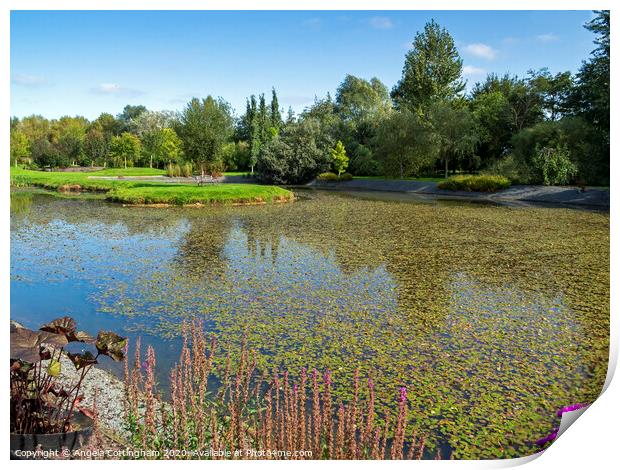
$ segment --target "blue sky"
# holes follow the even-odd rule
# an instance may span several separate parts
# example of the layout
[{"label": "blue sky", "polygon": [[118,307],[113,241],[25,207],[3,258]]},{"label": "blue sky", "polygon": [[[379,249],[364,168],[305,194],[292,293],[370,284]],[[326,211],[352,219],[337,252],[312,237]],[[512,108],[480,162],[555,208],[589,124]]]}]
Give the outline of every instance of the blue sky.
[{"label": "blue sky", "polygon": [[470,85],[484,78],[487,72],[523,74],[529,69],[549,68],[551,72],[575,71],[593,48],[593,35],[581,26],[593,16],[590,11],[296,11],[287,12],[111,11],[66,12],[61,11],[12,11],[11,16],[11,114],[21,117],[35,113],[54,118],[64,115],[82,115],[91,119],[103,112],[118,113],[127,104],[143,104],[150,109],[181,109],[190,97],[223,96],[240,114],[244,109],[246,96],[277,89],[281,107],[300,111],[315,98],[334,91],[347,73],[369,79],[375,75],[390,88],[400,79],[405,54],[415,34],[432,18],[448,29],[455,40],[464,62],[464,74]]}]

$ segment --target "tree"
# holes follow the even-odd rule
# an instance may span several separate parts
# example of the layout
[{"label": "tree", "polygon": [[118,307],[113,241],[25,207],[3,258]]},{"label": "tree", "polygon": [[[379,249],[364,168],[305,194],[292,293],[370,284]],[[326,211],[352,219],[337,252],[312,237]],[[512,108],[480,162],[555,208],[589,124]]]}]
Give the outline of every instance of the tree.
[{"label": "tree", "polygon": [[221,98],[215,99],[210,96],[201,100],[194,98],[190,101],[179,117],[179,121],[177,125],[177,133],[183,143],[183,147],[186,157],[200,166],[202,171],[210,169],[221,161],[220,153],[223,145],[231,139],[233,132],[233,120],[230,105]]},{"label": "tree", "polygon": [[449,170],[449,163],[458,160],[473,156],[478,141],[478,137],[473,116],[467,107],[457,102],[451,102],[441,101],[434,104],[430,110],[430,123],[434,139],[437,143],[439,151],[439,159],[444,163],[444,174],[447,179]]},{"label": "tree", "polygon": [[65,116],[53,122],[52,127],[51,142],[56,148],[59,154],[67,158],[73,164],[77,164],[81,165],[85,163],[84,156],[84,143],[88,121],[82,117],[71,117]]},{"label": "tree", "polygon": [[555,147],[537,147],[534,162],[535,167],[538,171],[543,184],[548,185],[559,185],[568,184],[577,171],[577,169],[571,160],[568,148],[564,145],[559,145]]},{"label": "tree", "polygon": [[129,166],[134,166],[134,162],[140,158],[141,150],[141,144],[138,137],[128,132],[124,132],[119,136],[114,136],[111,141],[109,153],[112,160],[112,166],[117,167],[124,166],[125,169]]},{"label": "tree", "polygon": [[349,163],[349,159],[346,153],[343,143],[339,140],[334,148],[330,152],[332,158],[333,164],[335,170],[339,176],[347,169]]},{"label": "tree", "polygon": [[10,157],[11,161],[16,166],[20,163],[31,163],[30,154],[30,143],[27,136],[22,132],[12,127],[10,134]]},{"label": "tree", "polygon": [[320,173],[328,170],[331,164],[328,147],[323,146],[325,142],[322,138],[321,123],[316,119],[306,119],[301,122],[287,125],[283,128],[281,133],[265,144],[261,149],[256,168],[259,181],[272,184],[302,184],[311,180]]},{"label": "tree", "polygon": [[431,103],[437,100],[450,100],[462,92],[465,86],[461,79],[462,61],[452,38],[448,31],[433,20],[426,24],[423,32],[418,32],[415,37],[411,48],[406,55],[401,79],[393,89],[391,95],[398,107],[409,106],[417,113],[425,113]]},{"label": "tree", "polygon": [[257,113],[259,138],[261,145],[267,142],[272,137],[271,126],[269,115],[264,94],[259,95],[259,101]]},{"label": "tree", "polygon": [[374,119],[383,115],[391,109],[391,103],[388,89],[379,79],[373,78],[369,81],[348,74],[338,88],[335,99],[337,112],[339,113],[343,121],[358,124],[365,120]]},{"label": "tree", "polygon": [[117,120],[119,124],[118,133],[131,131],[131,122],[137,118],[143,113],[147,111],[146,107],[142,105],[126,105],[121,113],[117,115]]},{"label": "tree", "polygon": [[377,173],[378,163],[374,158],[372,150],[372,142],[376,134],[378,124],[392,108],[392,104],[387,87],[375,77],[368,81],[348,74],[338,88],[335,100],[336,104],[335,108],[341,122],[336,137],[343,141],[347,152],[351,157],[351,171],[355,174],[371,175]]},{"label": "tree", "polygon": [[173,129],[169,128],[165,128],[157,132],[161,136],[158,140],[161,144],[161,149],[157,153],[160,158],[161,163],[168,162],[179,162],[183,156],[182,144],[181,140]]},{"label": "tree", "polygon": [[106,140],[109,142],[113,136],[121,134],[121,128],[122,124],[114,118],[115,117],[108,113],[101,113],[95,122],[99,124]]},{"label": "tree", "polygon": [[562,72],[552,75],[547,69],[543,69],[538,72],[529,71],[529,82],[532,87],[541,96],[541,104],[545,117],[553,121],[558,120],[569,111],[569,100],[572,93],[573,83],[572,77],[570,72]]},{"label": "tree", "polygon": [[105,136],[102,125],[96,121],[90,125],[86,133],[84,141],[84,151],[86,158],[89,158],[93,162],[103,162],[108,154],[110,141]]},{"label": "tree", "polygon": [[422,169],[431,166],[436,159],[436,147],[429,129],[422,122],[421,118],[409,109],[404,109],[390,112],[379,126],[375,141],[376,153],[380,160],[383,171],[386,175],[403,178],[413,175],[417,175]]},{"label": "tree", "polygon": [[594,42],[597,47],[592,51],[590,59],[583,62],[576,78],[576,85],[570,100],[574,114],[588,121],[598,132],[599,146],[590,157],[598,169],[597,174],[592,176],[600,184],[609,184],[610,136],[610,11],[597,11],[594,19],[584,26],[596,35]]},{"label": "tree", "polygon": [[510,143],[514,130],[511,107],[507,97],[500,91],[495,90],[476,94],[470,101],[470,106],[476,123],[480,138],[477,151],[483,165],[488,165],[504,156],[508,153],[510,147]]},{"label": "tree", "polygon": [[272,97],[270,105],[270,123],[275,132],[275,134],[279,133],[283,123],[279,107],[279,105],[275,87],[272,87]]}]

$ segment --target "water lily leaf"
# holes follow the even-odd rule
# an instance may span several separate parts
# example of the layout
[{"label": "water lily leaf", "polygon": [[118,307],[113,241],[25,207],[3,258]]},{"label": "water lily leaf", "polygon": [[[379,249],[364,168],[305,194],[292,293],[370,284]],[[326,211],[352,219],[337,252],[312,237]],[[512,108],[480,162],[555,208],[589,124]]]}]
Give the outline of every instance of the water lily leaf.
[{"label": "water lily leaf", "polygon": [[99,353],[107,356],[116,361],[121,361],[124,357],[124,349],[127,342],[127,338],[122,337],[113,332],[109,332],[101,331],[98,335],[95,345]]},{"label": "water lily leaf", "polygon": [[90,351],[87,351],[83,353],[68,353],[68,356],[75,366],[76,370],[78,370],[87,366],[98,363],[97,359],[93,355]]}]

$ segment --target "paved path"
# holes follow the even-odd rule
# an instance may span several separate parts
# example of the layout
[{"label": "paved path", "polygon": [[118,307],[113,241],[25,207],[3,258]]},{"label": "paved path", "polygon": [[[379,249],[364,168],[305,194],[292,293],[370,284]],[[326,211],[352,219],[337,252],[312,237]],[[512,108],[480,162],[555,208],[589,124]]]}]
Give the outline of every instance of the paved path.
[{"label": "paved path", "polygon": [[610,204],[610,193],[608,189],[588,188],[584,191],[577,187],[561,186],[550,186],[516,185],[504,190],[494,193],[484,193],[461,191],[450,191],[438,189],[437,183],[408,180],[370,179],[355,179],[351,181],[339,182],[319,182],[315,180],[306,186],[313,188],[322,189],[357,190],[368,191],[402,192],[429,195],[441,198],[449,198],[471,200],[478,200],[503,203],[508,202],[517,203],[521,202],[525,203],[532,202],[536,203],[559,204],[573,206],[587,206],[608,209]]}]

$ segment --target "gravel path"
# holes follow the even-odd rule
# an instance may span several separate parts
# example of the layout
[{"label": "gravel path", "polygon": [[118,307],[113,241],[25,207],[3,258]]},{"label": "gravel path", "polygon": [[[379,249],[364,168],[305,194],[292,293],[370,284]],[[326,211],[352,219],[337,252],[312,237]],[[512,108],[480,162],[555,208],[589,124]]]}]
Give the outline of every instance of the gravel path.
[{"label": "gravel path", "polygon": [[438,189],[437,183],[408,180],[368,179],[355,179],[351,181],[337,182],[320,182],[315,180],[307,185],[307,187],[321,189],[357,190],[368,191],[401,192],[429,195],[439,198],[446,198],[477,201],[475,200],[503,203],[539,203],[594,207],[604,209],[609,209],[610,201],[610,189],[588,188],[584,191],[577,187],[561,186],[550,186],[516,185],[504,190],[494,193],[483,193],[460,191],[451,191]]}]

